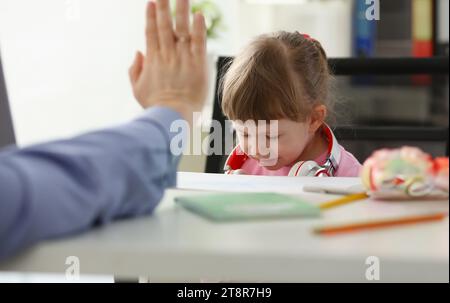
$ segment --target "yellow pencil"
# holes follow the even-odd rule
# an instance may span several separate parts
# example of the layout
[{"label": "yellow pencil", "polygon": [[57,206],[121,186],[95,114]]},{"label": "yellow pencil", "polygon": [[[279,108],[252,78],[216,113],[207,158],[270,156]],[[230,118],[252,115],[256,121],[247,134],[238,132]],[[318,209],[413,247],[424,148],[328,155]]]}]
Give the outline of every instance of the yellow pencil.
[{"label": "yellow pencil", "polygon": [[329,201],[321,204],[319,205],[320,209],[327,209],[335,207],[353,202],[360,200],[362,200],[368,198],[368,195],[364,192],[361,193],[351,194],[338,199]]}]

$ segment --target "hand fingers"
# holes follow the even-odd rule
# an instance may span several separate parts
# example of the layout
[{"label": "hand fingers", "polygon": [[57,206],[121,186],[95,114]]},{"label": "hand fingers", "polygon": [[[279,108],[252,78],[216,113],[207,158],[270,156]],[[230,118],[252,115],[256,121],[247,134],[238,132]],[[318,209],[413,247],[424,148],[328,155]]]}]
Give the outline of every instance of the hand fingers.
[{"label": "hand fingers", "polygon": [[205,20],[203,15],[197,12],[194,16],[193,27],[192,36],[191,34],[192,39],[191,44],[192,49],[192,53],[196,56],[204,56],[206,53],[206,27]]},{"label": "hand fingers", "polygon": [[189,10],[189,0],[177,0],[176,11],[176,36],[179,38],[189,38],[190,29]]},{"label": "hand fingers", "polygon": [[141,52],[138,51],[136,54],[134,61],[129,70],[129,75],[131,83],[133,84],[137,82],[141,73],[143,64],[144,58]]},{"label": "hand fingers", "polygon": [[146,51],[147,55],[156,53],[158,51],[159,47],[158,35],[157,28],[156,6],[154,1],[150,1],[147,5],[146,18],[146,45],[147,49]]},{"label": "hand fingers", "polygon": [[156,3],[157,29],[160,49],[163,54],[173,51],[175,44],[175,35],[173,29],[172,19],[170,11],[169,0],[158,0],[157,5]]}]

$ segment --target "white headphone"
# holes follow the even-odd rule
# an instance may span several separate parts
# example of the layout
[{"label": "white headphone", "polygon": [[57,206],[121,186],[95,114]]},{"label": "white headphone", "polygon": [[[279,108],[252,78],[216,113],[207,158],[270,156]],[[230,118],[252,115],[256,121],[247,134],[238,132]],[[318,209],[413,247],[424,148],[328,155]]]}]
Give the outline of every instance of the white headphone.
[{"label": "white headphone", "polygon": [[[328,140],[328,146],[327,157],[323,165],[320,165],[316,162],[311,160],[307,161],[300,161],[294,164],[290,170],[288,176],[306,176],[325,177],[334,176],[334,175],[338,169],[341,158],[341,152],[336,138],[328,125],[324,124],[322,128]],[[237,145],[228,157],[225,163],[224,169],[226,174],[238,174],[242,173],[241,167],[249,157],[241,150],[239,145]]]}]

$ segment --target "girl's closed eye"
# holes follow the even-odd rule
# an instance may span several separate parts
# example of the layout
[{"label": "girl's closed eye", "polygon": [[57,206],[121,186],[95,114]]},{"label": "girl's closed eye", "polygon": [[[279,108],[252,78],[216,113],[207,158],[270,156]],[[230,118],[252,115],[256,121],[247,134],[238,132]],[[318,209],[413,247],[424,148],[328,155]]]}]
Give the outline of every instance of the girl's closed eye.
[{"label": "girl's closed eye", "polygon": [[[269,136],[271,135],[266,135],[266,139],[271,140],[279,139],[282,136],[280,135],[275,135]],[[247,138],[250,136],[246,133],[245,133],[241,135],[245,138]]]},{"label": "girl's closed eye", "polygon": [[271,140],[278,139],[283,135],[279,134],[278,135],[274,135],[270,136],[272,135],[267,135],[266,138]]}]

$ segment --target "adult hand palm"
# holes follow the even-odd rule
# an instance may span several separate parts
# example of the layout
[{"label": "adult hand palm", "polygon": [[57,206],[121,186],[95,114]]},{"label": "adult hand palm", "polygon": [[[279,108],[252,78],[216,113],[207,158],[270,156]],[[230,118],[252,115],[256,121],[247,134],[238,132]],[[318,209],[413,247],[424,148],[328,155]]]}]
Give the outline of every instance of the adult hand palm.
[{"label": "adult hand palm", "polygon": [[176,30],[173,29],[168,0],[161,0],[156,3],[150,1],[147,6],[146,49],[146,55],[137,52],[134,62],[129,71],[133,92],[139,103],[145,108],[156,105],[166,106],[178,111],[188,119],[192,112],[201,110],[206,95],[208,82],[206,54],[206,28],[204,19],[201,14],[195,14],[193,22],[192,31],[190,30],[189,11],[189,0],[178,0],[176,11]]}]

